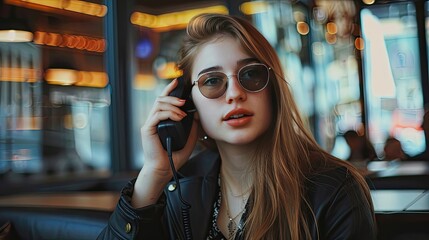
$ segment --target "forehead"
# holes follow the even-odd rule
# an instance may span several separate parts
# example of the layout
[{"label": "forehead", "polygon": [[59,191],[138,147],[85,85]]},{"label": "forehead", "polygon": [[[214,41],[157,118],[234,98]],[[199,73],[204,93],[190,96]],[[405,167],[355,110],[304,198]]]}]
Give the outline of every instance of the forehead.
[{"label": "forehead", "polygon": [[231,37],[227,36],[223,36],[206,43],[200,47],[198,53],[196,54],[192,69],[193,69],[192,74],[193,76],[202,70],[210,67],[217,66],[224,68],[224,69],[236,67],[238,61],[247,58],[252,57],[244,49],[239,41]]}]

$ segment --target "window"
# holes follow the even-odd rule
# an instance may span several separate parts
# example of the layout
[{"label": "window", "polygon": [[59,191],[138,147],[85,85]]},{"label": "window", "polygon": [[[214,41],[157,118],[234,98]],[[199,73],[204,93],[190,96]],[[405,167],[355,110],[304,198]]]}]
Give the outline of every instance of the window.
[{"label": "window", "polygon": [[424,135],[420,126],[423,113],[423,97],[421,81],[420,62],[416,16],[416,7],[413,2],[407,3],[395,3],[369,7],[362,9],[361,13],[363,37],[365,41],[364,57],[364,73],[366,106],[369,137],[380,156],[382,156],[384,143],[388,137],[394,137],[401,141],[404,151],[409,155],[414,155],[424,150]]},{"label": "window", "polygon": [[[0,2],[2,30],[0,34],[0,171],[6,178],[17,179],[24,176],[59,176],[71,173],[79,174],[95,171],[107,171],[110,167],[110,141],[109,110],[110,102],[109,79],[104,68],[104,53],[106,49],[103,27],[103,19],[108,9],[100,2],[81,2],[82,8],[76,8],[72,1],[62,5],[55,1],[26,4],[18,0],[10,0]],[[24,30],[29,39],[20,39],[17,30]],[[15,38],[8,39],[9,30],[15,30]]]}]

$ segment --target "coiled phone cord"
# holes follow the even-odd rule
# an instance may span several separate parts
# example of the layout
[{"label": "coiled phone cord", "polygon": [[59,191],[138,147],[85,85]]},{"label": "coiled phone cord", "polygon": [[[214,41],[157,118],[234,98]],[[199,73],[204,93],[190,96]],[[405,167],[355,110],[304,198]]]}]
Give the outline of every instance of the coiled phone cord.
[{"label": "coiled phone cord", "polygon": [[172,141],[171,137],[167,137],[166,139],[167,151],[170,164],[173,173],[173,177],[176,183],[176,187],[178,191],[180,201],[182,202],[181,212],[184,229],[185,237],[186,240],[192,240],[192,233],[190,219],[190,211],[191,205],[182,198],[179,180],[177,174],[177,172],[175,168],[172,156]]}]

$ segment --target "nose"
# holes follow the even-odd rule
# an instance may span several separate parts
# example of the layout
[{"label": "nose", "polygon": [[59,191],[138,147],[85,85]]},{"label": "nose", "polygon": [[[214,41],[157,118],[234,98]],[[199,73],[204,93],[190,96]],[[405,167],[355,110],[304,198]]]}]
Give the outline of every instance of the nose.
[{"label": "nose", "polygon": [[237,75],[229,75],[228,78],[228,85],[227,87],[225,97],[226,95],[226,101],[229,103],[231,103],[238,100],[241,101],[242,101],[246,100],[247,96],[245,89],[240,85]]}]

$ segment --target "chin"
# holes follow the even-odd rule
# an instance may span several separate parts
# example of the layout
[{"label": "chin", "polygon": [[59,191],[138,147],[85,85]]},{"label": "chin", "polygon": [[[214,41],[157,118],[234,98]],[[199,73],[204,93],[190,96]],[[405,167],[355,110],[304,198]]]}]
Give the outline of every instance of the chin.
[{"label": "chin", "polygon": [[253,136],[245,135],[242,135],[234,137],[227,139],[229,140],[225,141],[231,144],[238,145],[244,145],[253,143],[258,139],[257,136],[251,135]]}]

